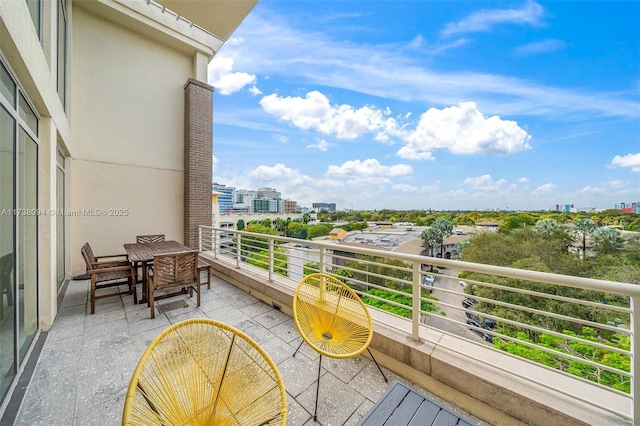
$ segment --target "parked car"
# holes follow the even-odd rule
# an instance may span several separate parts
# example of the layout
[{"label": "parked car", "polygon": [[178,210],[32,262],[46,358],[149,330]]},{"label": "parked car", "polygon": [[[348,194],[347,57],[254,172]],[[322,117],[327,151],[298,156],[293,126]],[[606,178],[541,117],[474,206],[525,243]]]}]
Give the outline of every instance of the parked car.
[{"label": "parked car", "polygon": [[427,274],[423,279],[422,284],[424,287],[428,287],[428,290],[430,294],[432,293],[435,280],[435,276],[431,274]]},{"label": "parked car", "polygon": [[497,323],[494,319],[490,318],[484,318],[484,325],[488,326],[490,329],[494,329],[496,327]]},{"label": "parked car", "polygon": [[474,321],[480,324],[482,324],[482,320],[479,315],[476,314],[472,312],[466,312],[466,317],[470,320]]},{"label": "parked car", "polygon": [[474,309],[474,307],[478,302],[478,300],[470,298],[465,298],[462,302],[462,306],[467,309]]},{"label": "parked car", "polygon": [[465,312],[467,319],[475,322],[479,324],[484,327],[486,327],[489,329],[493,329],[496,327],[497,323],[494,319],[490,318],[484,318],[473,312]]},{"label": "parked car", "polygon": [[478,328],[470,328],[470,329],[481,336],[485,341],[489,342],[493,342],[493,335],[489,333],[492,329],[490,327],[479,322],[473,319],[468,318],[466,322],[467,324]]}]

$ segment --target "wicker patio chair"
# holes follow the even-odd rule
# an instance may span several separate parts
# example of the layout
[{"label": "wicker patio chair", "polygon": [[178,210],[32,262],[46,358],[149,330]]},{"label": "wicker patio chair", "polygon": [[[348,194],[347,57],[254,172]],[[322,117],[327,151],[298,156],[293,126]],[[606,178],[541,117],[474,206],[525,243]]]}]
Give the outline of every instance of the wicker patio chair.
[{"label": "wicker patio chair", "polygon": [[366,306],[354,291],[345,284],[332,276],[320,273],[305,276],[298,285],[294,293],[293,306],[293,316],[295,324],[303,340],[295,351],[293,357],[305,342],[320,355],[319,360],[314,420],[317,421],[317,412],[322,356],[340,359],[351,358],[362,354],[366,349],[387,383],[388,380],[369,349],[369,345],[373,336],[373,330],[372,319]]},{"label": "wicker patio chair", "polygon": [[[200,307],[200,276],[198,268],[198,250],[162,254],[154,256],[153,266],[149,268],[147,285],[148,291],[148,297],[151,319],[155,318],[155,311],[154,300],[170,297],[188,292],[191,298],[194,289],[197,294],[197,306]],[[181,289],[170,293],[156,295],[156,292],[171,290],[177,288]]]},{"label": "wicker patio chair", "polygon": [[201,318],[182,321],[166,329],[151,343],[143,354],[132,376],[125,399],[122,425],[287,425],[287,406],[284,382],[275,364],[266,352],[249,337],[240,331],[223,323],[208,319]]},{"label": "wicker patio chair", "polygon": [[[118,255],[111,255],[95,256],[88,242],[81,247],[81,253],[85,261],[87,273],[90,275],[91,283],[90,294],[91,310],[91,314],[95,314],[95,300],[103,298],[117,296],[124,294],[133,294],[134,299],[134,303],[137,303],[136,282],[135,270],[129,261],[126,254]],[[96,290],[118,286],[124,282],[121,280],[127,280],[128,286],[128,291],[122,292],[115,292],[97,295]]]}]

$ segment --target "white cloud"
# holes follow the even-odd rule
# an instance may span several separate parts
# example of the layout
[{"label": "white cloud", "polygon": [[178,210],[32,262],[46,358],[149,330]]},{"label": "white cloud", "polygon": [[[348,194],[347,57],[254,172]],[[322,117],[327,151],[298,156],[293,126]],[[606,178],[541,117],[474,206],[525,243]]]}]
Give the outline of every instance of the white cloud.
[{"label": "white cloud", "polygon": [[253,86],[248,89],[251,94],[258,96],[258,95],[262,95],[262,91],[255,86]]},{"label": "white cloud", "polygon": [[281,135],[273,135],[273,139],[280,143],[285,144],[286,144],[289,142],[289,138],[287,136]]},{"label": "white cloud", "polygon": [[294,126],[303,130],[315,130],[325,134],[333,134],[340,139],[353,139],[361,136],[366,133],[377,132],[387,128],[395,128],[396,124],[394,118],[385,118],[386,112],[371,106],[365,106],[358,109],[346,104],[331,106],[328,98],[323,94],[317,91],[310,91],[304,98],[298,97],[281,97],[276,94],[267,95],[261,99],[260,104],[266,112],[277,117],[283,121],[289,122]]},{"label": "white cloud", "polygon": [[532,2],[528,2],[518,9],[497,9],[477,12],[460,21],[447,24],[445,28],[442,32],[443,37],[447,37],[458,33],[489,32],[494,26],[502,24],[513,24],[539,26],[543,25],[542,18],[544,14],[544,9],[538,3]]},{"label": "white cloud", "polygon": [[326,152],[327,151],[330,144],[325,140],[324,139],[320,139],[317,144],[312,144],[305,146],[308,148],[312,148],[317,149],[321,151]]},{"label": "white cloud", "polygon": [[518,180],[519,183],[528,183],[529,181],[530,180],[526,177],[523,177]]},{"label": "white cloud", "polygon": [[[391,112],[388,107],[383,110],[368,105],[357,109],[345,104],[332,106],[325,95],[317,91],[310,91],[304,98],[292,96],[282,97],[274,93],[261,99],[260,104],[266,112],[303,130],[313,130],[325,134],[331,134],[340,139],[354,139],[369,133],[375,134],[375,140],[384,143],[389,143],[397,137],[406,143],[396,152],[400,158],[419,160],[433,160],[432,150],[447,150],[455,154],[494,154],[505,155],[531,148],[528,142],[532,137],[514,121],[504,120],[497,116],[488,117],[481,113],[473,102],[461,103],[457,106],[442,109],[432,108],[422,114],[415,129],[410,130],[407,124],[400,126],[398,121],[390,116]],[[406,114],[398,120],[408,119],[410,115]]]},{"label": "white cloud", "polygon": [[629,183],[625,181],[621,180],[613,180],[608,183],[610,187],[614,188],[615,189],[621,189],[628,186]]},{"label": "white cloud", "polygon": [[600,188],[588,186],[586,186],[579,190],[580,195],[581,194],[601,194],[605,193],[604,188]]},{"label": "white cloud", "polygon": [[[246,41],[235,45],[225,44],[225,54],[233,57],[237,66],[245,71],[262,76],[294,76],[300,85],[322,86],[337,88],[384,98],[410,102],[421,102],[426,105],[452,105],[464,100],[474,100],[486,114],[506,116],[547,116],[556,121],[560,116],[585,117],[590,121],[594,115],[636,118],[640,116],[638,102],[623,92],[611,93],[547,86],[540,82],[504,75],[459,70],[448,67],[449,71],[427,65],[417,59],[414,49],[408,48],[406,42],[378,44],[357,44],[343,37],[337,40],[329,35],[295,26],[283,16],[265,8],[253,10],[236,34]],[[535,3],[521,5],[519,10],[525,15],[528,10],[533,22],[537,22],[535,10],[540,7]],[[460,41],[452,40],[452,48]],[[315,52],[324,52],[320,57]]]},{"label": "white cloud", "polygon": [[626,156],[622,156],[616,155],[611,162],[611,167],[626,167],[631,168],[631,172],[640,172],[640,153],[635,154],[627,154]]},{"label": "white cloud", "polygon": [[254,94],[255,90],[259,91],[255,86],[256,79],[255,75],[242,72],[234,72],[233,69],[234,60],[230,57],[220,56],[215,56],[208,66],[208,83],[215,87],[217,93],[224,95],[228,95],[239,91],[248,85],[255,85],[251,90]]},{"label": "white cloud", "polygon": [[525,45],[521,46],[516,49],[516,54],[521,56],[539,54],[561,50],[566,47],[566,43],[561,40],[552,39],[548,39],[538,42],[532,43]]},{"label": "white cloud", "polygon": [[300,174],[298,170],[296,170],[286,167],[283,163],[279,163],[272,167],[263,165],[261,165],[249,173],[250,177],[264,180],[268,181],[284,179],[299,179],[304,176]]},{"label": "white cloud", "polygon": [[465,102],[456,106],[440,109],[432,108],[423,113],[415,130],[410,132],[403,137],[407,144],[396,153],[402,158],[419,159],[430,158],[432,149],[447,150],[455,154],[497,154],[501,155],[513,153],[531,148],[529,141],[532,137],[514,121],[504,120],[497,116],[487,117],[478,110],[474,102]]},{"label": "white cloud", "polygon": [[431,152],[427,151],[421,152],[417,150],[413,147],[408,144],[397,151],[396,155],[401,158],[415,160],[435,160],[435,158]]},{"label": "white cloud", "polygon": [[505,179],[501,179],[494,181],[491,175],[487,174],[480,176],[467,178],[464,180],[464,184],[472,188],[477,190],[488,191],[494,191],[499,189],[506,181]]},{"label": "white cloud", "polygon": [[351,198],[350,192],[341,193],[346,184],[339,180],[328,178],[318,178],[309,176],[289,167],[282,163],[278,163],[274,166],[261,165],[245,174],[225,177],[228,185],[254,189],[266,186],[275,188],[282,193],[284,197],[297,201],[300,205],[311,207],[311,203],[324,200],[339,201],[344,203]]},{"label": "white cloud", "polygon": [[548,193],[556,189],[556,185],[551,183],[546,183],[548,184],[544,184],[536,188],[535,192],[542,193]]},{"label": "white cloud", "polygon": [[395,191],[405,192],[406,193],[417,192],[421,189],[418,187],[414,186],[402,183],[400,184],[396,184],[391,187]]},{"label": "white cloud", "polygon": [[212,172],[215,172],[217,163],[218,163],[218,160],[215,155],[212,155]]},{"label": "white cloud", "polygon": [[327,170],[327,175],[334,176],[359,177],[380,177],[397,176],[410,174],[413,172],[413,168],[409,165],[401,164],[390,166],[383,166],[375,159],[367,159],[363,161],[355,160],[347,161],[340,166],[330,165]]}]

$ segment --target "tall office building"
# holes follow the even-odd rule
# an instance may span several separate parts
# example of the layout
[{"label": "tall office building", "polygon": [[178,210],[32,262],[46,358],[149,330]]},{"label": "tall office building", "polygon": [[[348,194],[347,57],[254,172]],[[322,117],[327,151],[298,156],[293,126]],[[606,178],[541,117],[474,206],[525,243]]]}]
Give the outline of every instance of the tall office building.
[{"label": "tall office building", "polygon": [[336,210],[336,203],[313,203],[312,206],[314,210],[335,212]]},{"label": "tall office building", "polygon": [[218,202],[220,209],[220,214],[224,214],[233,213],[233,203],[234,197],[235,187],[229,187],[223,184],[213,183],[212,186],[212,190],[220,193],[222,195],[218,195]]}]

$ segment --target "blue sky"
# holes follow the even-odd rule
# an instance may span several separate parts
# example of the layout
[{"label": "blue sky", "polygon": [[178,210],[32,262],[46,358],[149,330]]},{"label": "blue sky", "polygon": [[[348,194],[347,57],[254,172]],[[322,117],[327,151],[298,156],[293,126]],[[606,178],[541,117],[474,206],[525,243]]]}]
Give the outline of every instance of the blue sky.
[{"label": "blue sky", "polygon": [[479,1],[260,1],[209,65],[208,80],[214,87],[214,181],[241,189],[276,188],[285,197],[310,208],[312,202],[336,202],[338,209],[545,210],[557,204],[612,209],[616,203],[640,202],[640,1],[483,2]]}]

